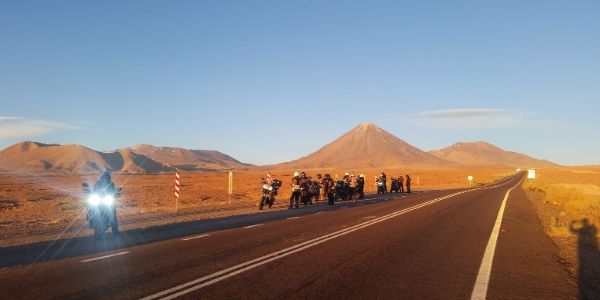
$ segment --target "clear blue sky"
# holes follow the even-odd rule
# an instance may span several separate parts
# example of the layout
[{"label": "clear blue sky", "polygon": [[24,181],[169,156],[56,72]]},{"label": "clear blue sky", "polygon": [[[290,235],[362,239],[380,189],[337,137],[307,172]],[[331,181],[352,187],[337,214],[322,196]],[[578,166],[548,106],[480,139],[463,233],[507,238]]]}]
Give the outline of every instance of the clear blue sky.
[{"label": "clear blue sky", "polygon": [[297,1],[1,1],[0,6],[0,148],[24,140],[81,144],[101,151],[143,143],[201,149],[217,149],[246,162],[261,164],[289,160],[308,154],[361,122],[372,122],[425,151],[440,148],[458,141],[486,140],[501,147],[566,164],[600,164],[600,1],[544,1]]}]

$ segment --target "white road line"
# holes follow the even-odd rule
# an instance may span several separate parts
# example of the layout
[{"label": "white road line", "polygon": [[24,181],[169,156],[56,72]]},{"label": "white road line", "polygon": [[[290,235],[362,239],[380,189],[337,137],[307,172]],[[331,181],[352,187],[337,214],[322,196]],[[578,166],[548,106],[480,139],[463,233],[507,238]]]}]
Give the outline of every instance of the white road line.
[{"label": "white road line", "polygon": [[[381,217],[371,220],[322,236],[304,242],[251,260],[220,271],[171,288],[143,298],[142,300],[160,299],[173,299],[218,282],[268,263],[315,246],[325,242],[364,228],[407,213],[452,197],[459,194],[455,193],[446,196],[427,201],[411,207],[405,208]],[[475,191],[482,188],[477,188],[469,191]]]},{"label": "white road line", "polygon": [[250,228],[261,226],[265,224],[253,224],[255,225],[250,225],[243,228],[247,228],[245,229]]},{"label": "white road line", "polygon": [[480,267],[471,297],[472,300],[482,300],[486,299],[491,273],[494,256],[498,237],[507,201],[511,191],[518,187],[521,182],[520,180],[519,183],[507,191],[502,203],[490,237]]},{"label": "white road line", "polygon": [[210,236],[210,234],[205,234],[201,235],[187,238],[184,238],[181,240],[186,241],[202,238]]},{"label": "white road line", "polygon": [[119,253],[107,255],[99,257],[88,259],[80,261],[82,263],[86,263],[99,260],[110,258],[112,257],[124,255],[129,253],[128,251],[124,251]]},{"label": "white road line", "polygon": [[289,220],[297,219],[301,218],[296,216],[294,217],[289,217],[285,219]]},{"label": "white road line", "polygon": [[313,214],[316,214],[314,215],[324,213],[324,211],[320,211]]}]

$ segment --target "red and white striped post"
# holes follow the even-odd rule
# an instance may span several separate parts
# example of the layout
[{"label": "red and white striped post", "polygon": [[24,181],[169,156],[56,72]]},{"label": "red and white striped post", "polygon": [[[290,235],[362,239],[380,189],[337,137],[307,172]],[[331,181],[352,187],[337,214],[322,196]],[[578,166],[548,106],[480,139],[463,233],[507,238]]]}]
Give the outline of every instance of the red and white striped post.
[{"label": "red and white striped post", "polygon": [[177,213],[178,209],[178,201],[180,194],[180,176],[177,170],[176,171],[175,178],[175,182],[174,193],[176,200],[175,210]]}]

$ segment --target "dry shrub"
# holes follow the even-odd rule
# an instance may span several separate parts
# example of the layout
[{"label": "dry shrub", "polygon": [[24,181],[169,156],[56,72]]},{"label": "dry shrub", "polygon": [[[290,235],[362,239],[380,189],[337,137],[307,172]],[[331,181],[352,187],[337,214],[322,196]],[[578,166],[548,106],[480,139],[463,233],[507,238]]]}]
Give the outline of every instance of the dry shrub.
[{"label": "dry shrub", "polygon": [[538,172],[541,176],[534,180],[525,182],[524,187],[532,191],[544,192],[545,196],[544,198],[546,212],[543,214],[549,218],[547,224],[549,224],[548,232],[553,236],[567,236],[571,234],[569,227],[572,221],[579,220],[586,218],[593,224],[600,225],[600,196],[597,192],[599,185],[598,174],[594,173],[594,177],[589,177],[590,172],[583,172],[579,170],[559,169],[539,170]]}]

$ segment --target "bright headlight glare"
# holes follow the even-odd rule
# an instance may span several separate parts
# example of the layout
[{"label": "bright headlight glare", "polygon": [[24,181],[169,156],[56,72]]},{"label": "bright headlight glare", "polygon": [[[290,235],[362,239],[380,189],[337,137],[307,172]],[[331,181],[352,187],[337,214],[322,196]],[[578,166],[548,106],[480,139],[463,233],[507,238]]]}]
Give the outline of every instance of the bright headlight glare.
[{"label": "bright headlight glare", "polygon": [[96,194],[92,194],[88,199],[89,204],[96,206],[100,204],[101,200],[100,196]]},{"label": "bright headlight glare", "polygon": [[102,197],[102,203],[105,205],[109,206],[113,204],[114,202],[114,197],[109,195]]}]

